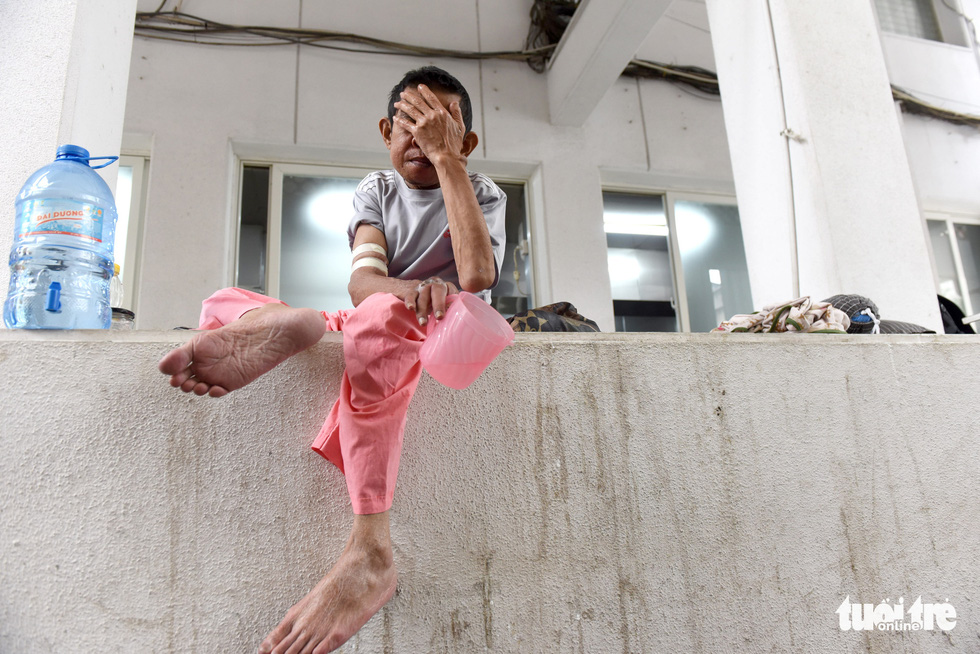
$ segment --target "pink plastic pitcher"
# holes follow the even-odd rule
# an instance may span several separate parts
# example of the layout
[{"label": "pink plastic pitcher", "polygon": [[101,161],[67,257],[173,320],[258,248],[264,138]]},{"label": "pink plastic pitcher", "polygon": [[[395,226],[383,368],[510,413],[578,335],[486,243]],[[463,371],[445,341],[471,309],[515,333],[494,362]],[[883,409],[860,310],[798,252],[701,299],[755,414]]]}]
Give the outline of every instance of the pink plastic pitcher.
[{"label": "pink plastic pitcher", "polygon": [[430,319],[427,337],[420,351],[420,359],[423,366],[430,375],[442,384],[455,389],[464,389],[477,379],[493,360],[514,338],[514,332],[505,319],[487,303],[477,296],[467,292],[460,292],[441,320]]}]

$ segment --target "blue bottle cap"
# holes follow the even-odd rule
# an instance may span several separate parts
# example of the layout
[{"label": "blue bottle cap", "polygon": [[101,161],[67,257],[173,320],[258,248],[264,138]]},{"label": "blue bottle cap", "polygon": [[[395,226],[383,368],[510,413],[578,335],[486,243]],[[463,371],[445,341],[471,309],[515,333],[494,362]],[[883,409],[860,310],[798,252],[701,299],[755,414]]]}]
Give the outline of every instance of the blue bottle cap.
[{"label": "blue bottle cap", "polygon": [[57,149],[56,160],[61,159],[71,159],[84,161],[87,163],[90,157],[88,149],[75,145],[67,144],[61,146]]},{"label": "blue bottle cap", "polygon": [[[92,157],[87,149],[80,146],[70,144],[66,144],[59,147],[56,154],[56,160],[63,160],[74,161],[84,163],[92,169],[100,169],[105,167],[118,160],[118,156],[114,156]],[[105,163],[98,165],[90,164],[95,160],[105,161]]]}]

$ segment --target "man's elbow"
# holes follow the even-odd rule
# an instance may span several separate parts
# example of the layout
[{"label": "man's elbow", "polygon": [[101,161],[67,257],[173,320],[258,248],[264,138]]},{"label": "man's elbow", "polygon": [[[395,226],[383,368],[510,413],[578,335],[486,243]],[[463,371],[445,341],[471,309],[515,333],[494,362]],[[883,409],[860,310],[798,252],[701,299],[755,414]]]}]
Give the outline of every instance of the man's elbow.
[{"label": "man's elbow", "polygon": [[364,300],[366,296],[360,286],[352,281],[348,285],[348,291],[352,304],[355,308]]},{"label": "man's elbow", "polygon": [[488,270],[459,271],[460,289],[472,293],[478,293],[490,288],[493,284],[495,280],[495,274],[492,268]]}]

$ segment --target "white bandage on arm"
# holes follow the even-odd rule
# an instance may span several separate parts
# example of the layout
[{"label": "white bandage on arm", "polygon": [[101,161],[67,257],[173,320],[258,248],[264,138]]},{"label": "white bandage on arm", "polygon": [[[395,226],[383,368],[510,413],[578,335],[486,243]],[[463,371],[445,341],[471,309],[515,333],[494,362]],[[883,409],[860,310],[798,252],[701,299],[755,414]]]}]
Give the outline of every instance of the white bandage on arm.
[{"label": "white bandage on arm", "polygon": [[[354,259],[351,270],[353,271],[359,268],[368,266],[376,268],[386,276],[388,275],[386,252],[385,248],[375,243],[363,243],[353,249],[352,254]],[[375,255],[380,255],[381,258]]]},{"label": "white bandage on arm", "polygon": [[388,266],[382,261],[374,257],[368,256],[355,261],[352,265],[352,272],[358,268],[370,266],[379,269],[386,277],[388,274]]},{"label": "white bandage on arm", "polygon": [[363,243],[353,249],[352,256],[356,258],[359,255],[368,252],[374,252],[386,257],[387,251],[381,246],[374,243]]}]

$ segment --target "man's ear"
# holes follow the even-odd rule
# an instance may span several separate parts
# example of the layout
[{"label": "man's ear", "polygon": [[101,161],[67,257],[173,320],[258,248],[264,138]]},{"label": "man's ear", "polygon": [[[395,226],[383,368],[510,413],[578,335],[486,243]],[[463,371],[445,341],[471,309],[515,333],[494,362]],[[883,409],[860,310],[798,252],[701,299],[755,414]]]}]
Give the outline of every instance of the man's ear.
[{"label": "man's ear", "polygon": [[479,142],[479,139],[477,135],[474,131],[469,131],[464,136],[461,151],[463,155],[468,157],[477,146]]},{"label": "man's ear", "polygon": [[385,117],[380,119],[379,124],[379,129],[381,133],[382,137],[387,148],[390,149],[392,127],[387,117]]}]

